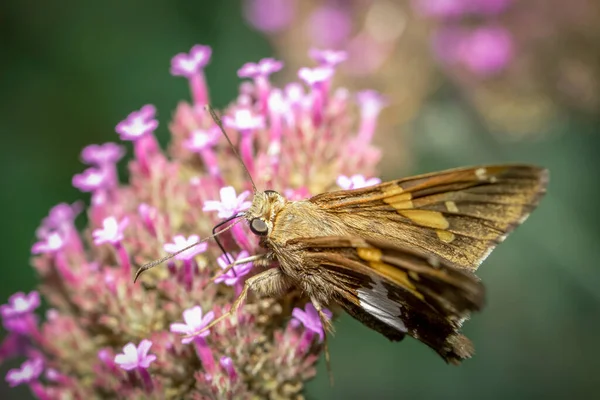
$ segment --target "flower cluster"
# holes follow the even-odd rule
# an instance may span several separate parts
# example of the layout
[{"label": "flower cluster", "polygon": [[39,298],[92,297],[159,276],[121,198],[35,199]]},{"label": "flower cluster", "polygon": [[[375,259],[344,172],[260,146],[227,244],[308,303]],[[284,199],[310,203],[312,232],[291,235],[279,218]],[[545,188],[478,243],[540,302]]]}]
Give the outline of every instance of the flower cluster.
[{"label": "flower cluster", "polygon": [[[433,48],[440,61],[448,65],[458,65],[477,75],[484,76],[492,75],[502,71],[511,61],[513,54],[513,41],[509,30],[495,22],[498,16],[506,11],[511,4],[512,0],[459,0],[455,1],[437,0],[415,0],[413,3],[417,11],[426,16],[437,19],[440,23],[433,38]],[[480,20],[475,28],[469,28],[462,25],[461,21],[469,17],[474,17]]]},{"label": "flower cluster", "polygon": [[[146,105],[130,114],[115,127],[121,140],[132,142],[134,157],[129,163],[129,182],[120,183],[115,165],[125,154],[123,144],[109,143],[85,147],[80,157],[89,168],[73,177],[73,186],[92,195],[86,210],[88,225],[81,233],[75,226],[75,219],[85,209],[80,203],[55,205],[36,233],[32,263],[41,279],[40,292],[15,293],[0,309],[6,336],[0,348],[0,361],[14,356],[25,360],[19,369],[10,370],[5,378],[11,386],[28,385],[37,398],[122,398],[135,399],[292,398],[300,396],[304,382],[314,376],[324,332],[315,309],[295,290],[280,299],[250,297],[238,314],[205,331],[201,329],[228,310],[253,269],[252,263],[240,264],[213,280],[228,264],[261,251],[255,238],[243,224],[237,224],[219,237],[227,255],[213,242],[202,242],[170,259],[165,268],[153,268],[134,284],[132,277],[139,265],[199,242],[218,221],[245,210],[250,204],[251,187],[242,166],[205,107],[210,102],[203,68],[211,59],[211,48],[199,45],[172,58],[171,73],[189,80],[193,103],[180,102],[169,126],[173,138],[167,151],[162,151],[154,135],[158,125],[155,106]],[[279,89],[271,83],[270,75],[282,68],[282,63],[271,58],[244,65],[237,74],[244,79],[237,99],[222,113],[224,126],[259,188],[277,190],[294,200],[339,187],[355,188],[376,183],[371,177],[381,153],[370,144],[384,99],[370,90],[354,98],[346,89],[332,89],[331,79],[344,54],[317,53],[318,66],[299,70],[299,80]],[[42,321],[35,313],[41,293],[50,307]]]}]

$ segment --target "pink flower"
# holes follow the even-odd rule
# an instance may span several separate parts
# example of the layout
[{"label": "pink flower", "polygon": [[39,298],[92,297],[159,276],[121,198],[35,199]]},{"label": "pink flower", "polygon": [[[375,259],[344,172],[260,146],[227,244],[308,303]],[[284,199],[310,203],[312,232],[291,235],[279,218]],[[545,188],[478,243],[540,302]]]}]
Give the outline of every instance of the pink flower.
[{"label": "pink flower", "polygon": [[36,359],[24,361],[19,369],[13,369],[9,370],[6,376],[6,380],[9,384],[10,387],[14,387],[26,383],[24,384],[30,383],[37,380],[41,374],[43,370],[43,360],[40,358],[34,358]]},{"label": "pink flower", "polygon": [[[247,275],[252,269],[254,263],[250,262],[249,263],[239,264],[236,265],[224,274],[217,277],[213,282],[218,283],[224,282],[227,286],[233,286],[239,283],[240,279]],[[225,269],[230,263],[229,260],[233,260],[233,257],[228,253],[227,253],[220,256],[217,260],[217,262],[221,269]],[[243,259],[249,257],[249,252],[245,251],[241,251],[235,259],[235,261]]]},{"label": "pink flower", "polygon": [[253,27],[264,32],[278,32],[288,27],[292,22],[296,14],[297,0],[244,0],[244,15]]},{"label": "pink flower", "polygon": [[226,356],[222,356],[220,360],[220,364],[222,367],[227,373],[227,374],[232,382],[236,381],[238,376],[234,366],[233,363],[232,359]]},{"label": "pink flower", "polygon": [[[175,235],[173,238],[173,242],[164,244],[163,249],[170,253],[174,253],[184,248],[197,243],[200,239],[198,235],[190,235],[187,239],[182,235]],[[205,241],[175,256],[176,259],[181,260],[191,260],[197,255],[206,251],[208,245]]]},{"label": "pink flower", "polygon": [[320,67],[310,68],[304,67],[300,69],[298,73],[298,77],[304,81],[310,86],[329,81],[333,75],[334,72],[332,68],[328,66],[322,66]]},{"label": "pink flower", "polygon": [[321,50],[314,48],[309,51],[309,56],[323,66],[335,67],[342,62],[346,61],[348,56],[346,51],[325,50]]},{"label": "pink flower", "polygon": [[147,104],[138,111],[135,111],[129,114],[127,118],[118,124],[115,129],[122,140],[131,141],[135,141],[148,134],[152,133],[158,126],[158,122],[155,118],[156,109],[152,104]]},{"label": "pink flower", "polygon": [[205,66],[209,63],[212,54],[212,50],[209,46],[201,45],[196,45],[191,48],[190,53],[180,53],[173,57],[171,61],[171,74],[174,76],[183,76],[189,78],[196,74],[200,73]]},{"label": "pink flower", "polygon": [[231,186],[220,188],[220,201],[214,201],[210,200],[204,202],[203,211],[218,211],[218,218],[228,218],[239,212],[247,209],[252,203],[244,200],[250,195],[250,191],[244,191],[238,196],[236,196],[236,190]]},{"label": "pink flower", "polygon": [[40,306],[40,297],[38,291],[33,291],[26,295],[22,292],[18,292],[14,294],[9,298],[8,303],[0,306],[0,313],[4,319],[18,317],[31,313]]},{"label": "pink flower", "polygon": [[470,34],[462,44],[460,50],[460,58],[462,62],[467,68],[473,72],[483,76],[495,74],[503,70],[509,63],[513,55],[513,46],[511,34],[507,29],[500,27],[483,27],[475,30]]},{"label": "pink flower", "polygon": [[191,132],[191,137],[184,142],[184,146],[189,150],[195,152],[200,152],[205,149],[212,147],[217,144],[221,136],[221,133],[217,126],[206,130],[200,129],[196,129]]},{"label": "pink flower", "polygon": [[[273,309],[288,311],[299,304],[296,298],[273,296],[271,308],[256,296],[249,296],[232,318],[228,318],[209,332],[199,332],[230,309],[245,280],[252,274],[253,263],[245,263],[212,282],[227,262],[217,245],[197,244],[198,237],[208,237],[216,218],[241,217],[250,203],[249,181],[231,147],[220,141],[220,132],[202,105],[210,104],[204,71],[207,47],[203,57],[190,53],[180,65],[175,58],[174,73],[192,74],[189,80],[193,100],[182,101],[168,126],[172,139],[164,151],[154,135],[156,109],[151,104],[132,113],[116,129],[123,140],[133,141],[133,158],[128,162],[126,180],[119,183],[115,164],[124,154],[117,144],[92,145],[85,148],[80,157],[92,167],[73,180],[76,186],[91,193],[91,200],[85,206],[85,226],[75,226],[75,218],[83,209],[83,203],[61,204],[53,208],[38,228],[31,261],[43,288],[48,311],[38,317],[39,294],[15,294],[0,310],[3,325],[8,334],[0,345],[0,360],[22,356],[32,361],[9,375],[10,384],[26,383],[36,398],[162,398],[164,393],[176,393],[177,398],[189,399],[204,392],[215,398],[277,397],[282,387],[294,389],[288,397],[300,395],[305,382],[316,374],[315,366],[323,346],[316,346],[319,327],[310,310],[298,309],[288,329],[280,318],[271,318]],[[349,152],[349,144],[358,139],[360,117],[347,89],[330,88],[330,71],[308,70],[310,89],[300,80],[278,87],[265,76],[281,67],[277,60],[262,60],[255,64],[247,64],[241,73],[250,77],[240,85],[238,97],[221,111],[235,145],[260,191],[269,188],[285,193],[289,199],[303,199],[331,188],[339,175],[364,174],[372,177],[377,157],[369,140],[363,140]],[[219,236],[219,242],[237,261],[260,250],[257,238],[247,230],[242,218]],[[151,273],[142,275],[136,284],[131,266],[142,265],[188,245],[194,246]],[[253,350],[260,342],[261,374],[254,373]],[[330,66],[340,59],[335,54],[321,54]],[[149,365],[155,367],[158,373],[150,375]],[[39,376],[40,363],[42,359],[44,372]]]},{"label": "pink flower", "polygon": [[96,245],[100,245],[106,243],[114,244],[118,243],[123,240],[123,231],[127,226],[129,222],[129,218],[123,218],[120,222],[114,217],[111,216],[104,219],[102,223],[102,228],[95,229],[92,233],[93,238]]},{"label": "pink flower", "polygon": [[110,177],[106,170],[93,167],[85,170],[83,173],[77,174],[73,177],[72,182],[73,186],[83,192],[92,192],[109,186],[111,182]]},{"label": "pink flower", "polygon": [[273,73],[281,70],[283,66],[283,62],[276,60],[272,58],[265,58],[256,63],[249,62],[243,65],[238,71],[238,76],[241,78],[255,78],[259,76],[267,77]]},{"label": "pink flower", "polygon": [[182,338],[181,343],[186,344],[191,343],[196,338],[204,338],[210,334],[210,330],[207,330],[200,333],[199,331],[209,324],[214,318],[214,313],[212,310],[203,316],[203,311],[199,305],[183,311],[183,318],[185,323],[172,323],[170,326],[170,331],[174,333],[180,333],[186,335],[187,337]]},{"label": "pink flower", "polygon": [[250,110],[246,109],[239,109],[234,112],[234,117],[226,116],[223,119],[225,126],[231,128],[239,130],[243,132],[246,131],[250,131],[264,127],[264,117],[260,115],[253,114]]},{"label": "pink flower", "polygon": [[341,46],[347,41],[352,31],[352,17],[349,10],[351,8],[330,4],[333,2],[327,2],[329,3],[317,8],[309,17],[305,25],[312,42],[318,46],[323,47],[328,47],[332,48]]},{"label": "pink flower", "polygon": [[115,355],[114,362],[117,364],[124,370],[143,369],[147,369],[152,362],[156,360],[156,355],[150,354],[147,353],[152,345],[152,341],[144,338],[137,347],[131,342],[127,344],[123,347],[123,353]]},{"label": "pink flower", "polygon": [[357,174],[350,177],[344,176],[346,175],[341,175],[337,178],[336,182],[339,187],[345,190],[359,189],[362,188],[375,185],[381,183],[380,179],[375,177],[373,178],[367,179],[362,175]]},{"label": "pink flower", "polygon": [[[321,342],[324,338],[324,332],[323,327],[321,323],[319,315],[316,309],[313,304],[309,302],[306,305],[304,310],[298,308],[294,308],[292,313],[293,318],[299,322],[304,326],[307,331],[318,335]],[[323,309],[323,312],[330,320],[332,315],[328,309]]]},{"label": "pink flower", "polygon": [[63,236],[57,231],[48,233],[45,239],[35,243],[32,247],[31,252],[34,254],[48,253],[52,253],[62,249],[65,243]]},{"label": "pink flower", "polygon": [[82,160],[87,164],[99,166],[115,164],[117,162],[124,156],[124,148],[121,146],[111,142],[100,145],[94,145],[96,144],[89,145],[83,149],[81,156]]}]

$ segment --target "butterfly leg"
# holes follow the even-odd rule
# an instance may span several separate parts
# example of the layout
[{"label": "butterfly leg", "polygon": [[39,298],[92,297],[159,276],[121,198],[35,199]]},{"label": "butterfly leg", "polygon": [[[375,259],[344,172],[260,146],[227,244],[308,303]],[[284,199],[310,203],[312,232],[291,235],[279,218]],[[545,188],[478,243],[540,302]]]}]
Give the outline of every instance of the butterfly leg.
[{"label": "butterfly leg", "polygon": [[237,299],[234,302],[230,310],[215,319],[209,324],[199,331],[189,336],[194,336],[209,329],[224,319],[236,314],[242,304],[248,295],[249,290],[251,290],[260,296],[267,297],[275,297],[290,287],[290,283],[288,280],[279,268],[271,268],[247,279],[241,292]]},{"label": "butterfly leg", "polygon": [[334,380],[332,371],[331,366],[329,349],[328,344],[328,333],[333,331],[333,326],[329,318],[324,314],[322,305],[315,299],[311,297],[311,301],[318,313],[323,330],[324,334],[324,341],[323,339],[326,364],[330,381],[330,385],[333,386]]},{"label": "butterfly leg", "polygon": [[259,254],[255,255],[241,259],[235,261],[216,273],[210,280],[213,282],[219,277],[225,274],[233,268],[234,266],[251,262],[258,263],[263,260],[266,261],[267,259],[267,254]]}]

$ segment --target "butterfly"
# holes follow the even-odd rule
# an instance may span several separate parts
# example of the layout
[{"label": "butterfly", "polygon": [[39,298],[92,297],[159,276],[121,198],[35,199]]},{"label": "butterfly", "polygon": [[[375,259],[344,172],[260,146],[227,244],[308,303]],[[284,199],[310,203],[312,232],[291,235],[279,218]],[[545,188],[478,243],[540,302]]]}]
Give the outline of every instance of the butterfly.
[{"label": "butterfly", "polygon": [[322,311],[330,304],[336,304],[363,324],[394,341],[402,340],[407,334],[434,349],[448,363],[457,364],[473,355],[474,349],[470,340],[459,332],[463,323],[473,311],[479,311],[484,306],[485,290],[475,271],[495,247],[535,209],[547,189],[548,171],[540,167],[528,165],[489,165],[455,169],[410,177],[355,190],[341,190],[320,194],[306,200],[290,201],[274,190],[256,191],[250,208],[242,214],[264,251],[230,265],[252,261],[266,269],[246,280],[243,290],[229,311],[213,321],[206,329],[235,313],[251,290],[258,296],[277,297],[291,289],[299,289],[308,297],[319,313],[322,324],[329,331],[332,325]]}]

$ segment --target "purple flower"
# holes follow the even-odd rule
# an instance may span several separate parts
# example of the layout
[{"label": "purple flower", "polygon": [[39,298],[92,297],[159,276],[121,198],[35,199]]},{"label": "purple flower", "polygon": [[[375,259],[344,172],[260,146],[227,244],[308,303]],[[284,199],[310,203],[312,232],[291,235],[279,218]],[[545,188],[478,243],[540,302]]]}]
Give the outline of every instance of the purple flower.
[{"label": "purple flower", "polygon": [[102,169],[93,167],[85,170],[83,173],[77,174],[73,177],[72,182],[73,186],[83,192],[92,192],[109,186],[111,182],[110,176],[105,169]]},{"label": "purple flower", "polygon": [[[229,310],[247,277],[251,276],[252,262],[240,265],[212,283],[227,262],[216,245],[196,244],[199,237],[209,236],[215,219],[239,215],[251,205],[247,177],[229,145],[221,147],[220,132],[203,105],[210,103],[203,67],[208,58],[191,53],[182,66],[174,59],[175,73],[188,73],[193,99],[182,101],[167,126],[172,138],[166,150],[160,147],[154,134],[156,109],[150,105],[131,113],[116,129],[124,140],[132,140],[134,156],[128,163],[126,181],[119,182],[115,164],[123,155],[120,145],[108,144],[87,146],[80,158],[92,168],[73,180],[78,188],[92,192],[90,201],[85,206],[86,224],[80,231],[74,221],[84,202],[55,206],[37,229],[31,262],[43,286],[48,312],[38,317],[40,294],[16,294],[0,310],[1,321],[8,334],[0,346],[0,360],[25,356],[33,364],[11,372],[11,383],[25,382],[37,398],[155,398],[166,392],[186,400],[205,392],[216,398],[276,397],[284,386],[289,398],[300,396],[304,382],[316,374],[315,365],[323,346],[316,346],[318,325],[302,304],[287,328],[280,318],[270,318],[273,308],[288,310],[298,305],[296,298],[272,297],[273,307],[263,307],[263,301],[252,295],[240,306],[235,318],[227,319],[209,332],[199,332]],[[362,141],[352,148],[339,144],[357,141],[360,117],[349,90],[331,87],[331,66],[340,60],[338,54],[322,52],[325,69],[306,71],[310,89],[300,80],[280,88],[266,76],[280,67],[280,62],[269,59],[245,66],[240,74],[252,77],[241,82],[238,95],[221,113],[236,147],[260,189],[269,187],[284,192],[289,199],[303,199],[332,187],[339,175],[364,174],[371,177],[376,167],[378,149]],[[219,239],[237,261],[257,251],[260,243],[243,223],[231,224]],[[164,255],[163,249],[174,252],[191,243],[194,247],[166,263],[164,273],[142,275],[134,285],[132,265],[142,265]],[[252,371],[252,350],[260,342],[261,351],[261,374]],[[192,379],[180,386],[182,370]],[[38,357],[44,362],[41,377],[35,370],[39,365]],[[149,364],[161,372],[150,376]],[[73,348],[79,346],[83,349],[73,358]],[[368,115],[373,127],[375,112]],[[84,245],[92,238],[92,246]]]},{"label": "purple flower", "polygon": [[341,46],[349,37],[352,30],[352,17],[349,12],[349,8],[329,4],[320,7],[313,12],[305,25],[312,40],[317,46],[333,48]]},{"label": "purple flower", "polygon": [[468,12],[470,8],[470,4],[474,0],[413,0],[412,2],[414,10],[423,15],[433,17],[441,17],[448,18],[460,16]]},{"label": "purple flower", "polygon": [[[218,276],[213,282],[218,283],[224,282],[227,286],[233,286],[237,284],[241,278],[248,274],[252,269],[254,263],[250,262],[249,263],[239,264],[236,265],[224,274]],[[233,258],[229,253],[227,253],[220,256],[217,260],[217,262],[221,269],[225,269],[230,263]],[[246,251],[241,251],[235,259],[235,261],[243,259],[248,257],[249,253]]]},{"label": "purple flower", "polygon": [[199,332],[201,330],[211,322],[214,318],[214,313],[212,310],[203,316],[203,311],[199,305],[183,311],[183,318],[185,323],[172,323],[170,326],[170,331],[174,333],[180,333],[187,336],[182,338],[181,343],[186,344],[191,343],[196,338],[204,338],[210,334],[210,330]]},{"label": "purple flower", "polygon": [[123,240],[123,232],[130,220],[126,217],[119,221],[114,217],[111,216],[104,219],[102,223],[102,228],[95,229],[92,233],[93,238],[96,245],[100,245],[105,243],[116,244]]},{"label": "purple flower", "polygon": [[343,175],[338,176],[336,182],[339,187],[346,190],[358,189],[375,185],[381,183],[381,179],[374,177],[367,180],[363,175],[357,174],[350,177]]},{"label": "purple flower", "polygon": [[256,63],[249,62],[243,65],[238,71],[238,76],[241,78],[255,78],[261,76],[266,77],[282,69],[283,65],[283,62],[276,60],[272,58],[265,58]]},{"label": "purple flower", "polygon": [[62,249],[65,244],[65,242],[62,235],[56,231],[48,233],[46,237],[42,240],[35,243],[32,247],[31,251],[33,254],[52,253]]},{"label": "purple flower", "polygon": [[18,292],[14,294],[9,298],[8,303],[0,306],[0,313],[4,319],[18,317],[32,313],[40,304],[40,297],[38,291],[33,291],[26,295],[22,292]]},{"label": "purple flower", "polygon": [[138,368],[147,369],[152,362],[156,360],[156,355],[150,354],[149,356],[148,352],[153,343],[147,339],[143,339],[137,347],[131,342],[127,344],[123,347],[123,353],[115,355],[114,362],[117,364],[124,370],[132,370]]},{"label": "purple flower", "polygon": [[100,145],[95,144],[89,145],[82,150],[81,157],[84,162],[91,165],[101,166],[114,164],[120,160],[124,155],[124,150],[122,146],[110,142]]},{"label": "purple flower", "polygon": [[272,33],[280,31],[288,27],[292,22],[296,14],[297,0],[245,0],[243,4],[244,6],[244,15],[253,27],[264,32],[268,32]]},{"label": "purple flower", "polygon": [[220,188],[220,201],[214,201],[210,200],[204,202],[203,211],[218,211],[218,218],[229,218],[238,212],[246,210],[252,203],[244,200],[250,195],[250,191],[245,191],[236,196],[236,190],[231,186]]},{"label": "purple flower", "polygon": [[136,141],[142,137],[153,132],[158,126],[158,122],[155,118],[156,109],[152,104],[147,104],[138,111],[135,111],[129,114],[127,118],[118,124],[115,129],[120,136],[121,140],[132,141]]},{"label": "purple flower", "polygon": [[246,131],[254,131],[252,130],[263,128],[265,123],[263,116],[253,114],[251,110],[245,109],[239,109],[234,112],[234,117],[226,116],[223,119],[225,126],[230,128],[237,129],[243,132]]},{"label": "purple flower", "polygon": [[[168,243],[164,244],[163,249],[170,253],[174,253],[186,247],[194,244],[199,241],[199,235],[190,235],[187,239],[182,235],[175,235],[173,238],[173,243]],[[175,256],[176,259],[181,260],[191,260],[197,255],[206,251],[208,245],[205,241]]]},{"label": "purple flower", "polygon": [[[292,312],[293,318],[300,322],[304,326],[307,331],[318,335],[321,342],[324,338],[324,332],[323,327],[321,323],[319,315],[316,309],[310,301],[306,305],[304,310],[298,308],[294,308]],[[323,309],[323,312],[330,320],[332,315],[328,309]]]},{"label": "purple flower", "polygon": [[323,66],[327,66],[334,67],[343,62],[347,59],[347,51],[324,50],[320,50],[314,48],[309,51],[309,56]]},{"label": "purple flower", "polygon": [[500,27],[483,27],[475,30],[470,34],[462,44],[460,51],[460,57],[462,62],[468,69],[477,74],[485,76],[494,74],[499,72],[505,68],[511,60],[513,53],[513,48],[511,35],[507,29]]},{"label": "purple flower", "polygon": [[24,361],[19,369],[13,369],[9,370],[6,376],[6,380],[9,384],[10,387],[14,387],[24,383],[27,384],[37,380],[43,371],[43,360],[40,358],[35,358],[35,359]]},{"label": "purple flower", "polygon": [[171,61],[171,74],[174,76],[182,76],[190,78],[196,74],[200,73],[209,62],[212,54],[212,50],[209,46],[201,45],[196,45],[191,48],[190,53],[180,53],[173,57]]},{"label": "purple flower", "polygon": [[206,130],[200,129],[196,129],[191,132],[191,137],[184,142],[184,146],[189,150],[195,152],[200,152],[205,149],[215,146],[222,135],[218,127],[214,127]]}]

